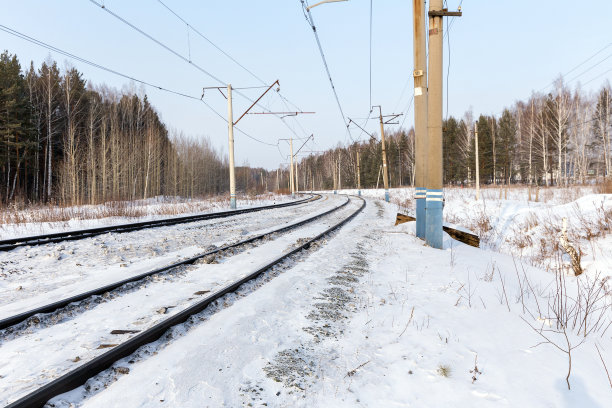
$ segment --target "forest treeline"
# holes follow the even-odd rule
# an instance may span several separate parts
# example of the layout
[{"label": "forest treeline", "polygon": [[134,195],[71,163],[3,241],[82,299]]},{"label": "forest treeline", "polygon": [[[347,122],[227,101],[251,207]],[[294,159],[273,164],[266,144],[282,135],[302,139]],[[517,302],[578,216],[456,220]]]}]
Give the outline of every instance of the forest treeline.
[{"label": "forest treeline", "polygon": [[[216,150],[206,138],[194,139],[168,129],[142,90],[119,91],[103,85],[95,86],[84,80],[82,74],[74,68],[59,69],[57,63],[49,58],[36,69],[32,63],[24,71],[16,56],[5,52],[0,55],[0,204],[14,203],[92,204],[114,200],[131,200],[163,195],[187,197],[224,193],[229,190],[229,174],[227,158]],[[595,94],[587,94],[578,87],[572,90],[559,77],[549,93],[533,93],[528,99],[516,102],[498,115],[482,115],[475,119],[469,110],[461,118],[449,117],[443,123],[443,163],[445,184],[470,184],[475,180],[475,123],[478,131],[479,180],[485,184],[516,183],[551,185],[582,183],[611,175],[612,169],[610,136],[612,117],[610,84],[606,83]],[[299,190],[353,188],[357,186],[357,151],[360,156],[360,175],[362,188],[383,187],[380,137],[375,134],[369,140],[336,147],[325,152],[300,158],[297,169]],[[414,184],[415,142],[413,129],[385,130],[390,186],[395,187]],[[237,191],[247,193],[289,189],[289,172],[287,166],[271,172],[245,165],[236,169]]]},{"label": "forest treeline", "polygon": [[[144,93],[134,91],[120,92],[103,85],[95,86],[85,81],[81,73],[74,68],[59,69],[57,63],[48,58],[37,70],[31,62],[29,69],[23,70],[17,57],[5,52],[0,55],[0,203],[52,203],[64,205],[92,204],[113,200],[131,200],[163,195],[190,197],[221,193],[229,189],[227,160],[205,139],[194,139],[169,131]],[[264,189],[262,178],[268,175],[261,169],[250,169],[246,167],[237,169],[239,191]]]},{"label": "forest treeline", "polygon": [[[445,184],[467,184],[475,182],[475,129],[477,127],[480,182],[484,184],[519,183],[538,185],[562,185],[583,183],[609,176],[612,171],[610,136],[612,119],[612,98],[610,84],[606,83],[595,95],[588,95],[578,87],[572,90],[558,77],[550,93],[534,93],[526,100],[518,101],[498,115],[481,115],[476,119],[469,110],[460,118],[449,117],[443,121],[443,175]],[[357,151],[360,152],[361,184],[363,188],[382,187],[382,162],[380,137],[365,142],[357,142],[301,159],[298,172],[301,186],[317,189],[356,188],[357,183]],[[415,149],[414,129],[385,132],[390,186],[413,185]]]}]

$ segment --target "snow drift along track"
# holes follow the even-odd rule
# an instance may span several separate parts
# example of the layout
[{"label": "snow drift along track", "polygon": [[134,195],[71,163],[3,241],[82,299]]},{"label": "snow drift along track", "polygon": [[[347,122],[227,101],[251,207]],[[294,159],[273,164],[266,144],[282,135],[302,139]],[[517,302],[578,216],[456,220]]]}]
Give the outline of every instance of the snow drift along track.
[{"label": "snow drift along track", "polygon": [[229,284],[197,303],[124,342],[111,350],[99,356],[57,379],[10,404],[5,408],[43,407],[49,399],[82,385],[91,377],[110,367],[117,361],[128,356],[141,347],[158,339],[169,329],[184,322],[192,316],[202,311],[216,300],[227,294],[235,291],[243,284],[256,278],[269,269],[302,250],[307,249],[314,243],[333,231],[341,227],[360,213],[366,207],[366,201],[360,197],[362,201],[361,206],[346,218],[295,248],[285,253],[253,272],[234,282]]},{"label": "snow drift along track", "polygon": [[95,236],[111,232],[117,233],[130,232],[149,228],[173,225],[211,219],[231,217],[235,215],[297,205],[322,198],[317,194],[304,199],[286,203],[235,210],[217,212],[190,216],[176,217],[158,220],[124,224],[113,226],[94,228],[41,235],[9,239],[0,241],[0,251],[8,251],[23,246],[40,245],[70,240],[77,240]]}]

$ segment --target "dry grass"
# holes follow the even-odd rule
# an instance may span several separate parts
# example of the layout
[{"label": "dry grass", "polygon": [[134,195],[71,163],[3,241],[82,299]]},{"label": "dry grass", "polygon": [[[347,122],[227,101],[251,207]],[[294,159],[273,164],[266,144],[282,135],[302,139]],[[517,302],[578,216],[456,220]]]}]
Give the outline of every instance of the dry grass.
[{"label": "dry grass", "polygon": [[441,376],[447,378],[451,376],[452,372],[452,370],[450,366],[448,365],[442,365],[442,364],[438,366],[436,372]]},{"label": "dry grass", "polygon": [[596,186],[596,190],[598,194],[612,194],[612,180],[608,180],[606,181],[601,183]]},{"label": "dry grass", "polygon": [[[0,208],[0,226],[19,225],[30,223],[43,223],[64,222],[72,220],[88,220],[118,217],[134,219],[149,216],[177,216],[183,214],[211,211],[216,208],[229,206],[229,199],[225,196],[212,196],[192,199],[176,197],[157,200],[112,201],[97,205],[91,205],[64,207],[53,205],[35,205],[27,206],[22,203]],[[257,196],[239,196],[238,200],[247,202],[249,205],[260,201],[273,199],[273,194]]]}]

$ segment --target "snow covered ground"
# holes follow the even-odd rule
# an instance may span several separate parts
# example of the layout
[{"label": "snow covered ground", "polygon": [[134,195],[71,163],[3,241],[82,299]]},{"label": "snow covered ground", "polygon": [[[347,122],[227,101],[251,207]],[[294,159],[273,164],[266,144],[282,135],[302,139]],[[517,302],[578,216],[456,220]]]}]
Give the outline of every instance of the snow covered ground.
[{"label": "snow covered ground", "polygon": [[[430,248],[414,235],[414,222],[393,227],[396,212],[412,199],[412,189],[390,190],[395,203],[381,202],[382,191],[362,191],[369,198],[364,212],[324,242],[223,299],[191,322],[178,326],[156,342],[145,347],[77,389],[52,400],[54,406],[205,407],[273,406],[280,407],[429,407],[447,406],[612,407],[612,384],[606,371],[612,372],[612,304],[610,215],[612,196],[583,191],[572,193],[542,189],[539,202],[527,201],[527,190],[509,190],[507,199],[496,190],[482,192],[485,199],[474,203],[472,189],[446,190],[445,219],[483,235],[482,249],[472,248],[445,236],[443,251]],[[102,328],[86,326],[84,316],[0,342],[0,402],[7,402],[66,368],[101,352],[97,346],[123,340],[109,335],[109,330],[137,328],[160,318],[159,307],[181,308],[182,299],[198,291],[213,290],[240,270],[253,270],[269,256],[322,229],[314,225],[210,266],[205,264],[99,306],[87,312],[104,323]],[[577,278],[570,273],[568,259],[556,246],[563,216],[569,219],[568,240],[583,252],[584,274]],[[31,279],[53,286],[62,276],[61,270],[44,274],[32,264]],[[16,280],[0,288],[0,298],[13,302]],[[5,262],[26,262],[27,254],[12,250]],[[93,267],[103,256],[91,260],[92,270],[79,279],[85,281],[99,279]],[[280,217],[245,228],[249,231],[270,228]],[[229,226],[229,234],[221,233],[219,240],[236,238],[236,230]],[[332,195],[325,205],[337,204],[342,197]],[[165,302],[150,300],[167,293]],[[131,268],[142,254],[136,250]],[[31,346],[39,359],[29,358]],[[128,242],[110,246],[116,251]],[[566,381],[571,356],[571,373]]]},{"label": "snow covered ground", "polygon": [[[129,223],[192,215],[217,211],[229,210],[229,197],[225,196],[212,199],[177,199],[165,197],[160,197],[130,202],[109,202],[105,204],[67,207],[43,206],[17,210],[9,208],[0,209],[0,240],[36,235],[107,226]],[[237,196],[237,204],[239,208],[246,208],[292,201],[290,196],[269,193],[257,196]]]}]

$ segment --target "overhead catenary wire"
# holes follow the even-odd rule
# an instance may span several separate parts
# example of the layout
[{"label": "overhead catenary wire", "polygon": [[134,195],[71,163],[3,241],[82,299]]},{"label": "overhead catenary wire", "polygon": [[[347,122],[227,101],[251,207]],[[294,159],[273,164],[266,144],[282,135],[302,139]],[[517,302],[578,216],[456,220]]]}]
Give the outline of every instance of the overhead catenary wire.
[{"label": "overhead catenary wire", "polygon": [[[188,58],[173,49],[128,21],[112,11],[107,7],[95,0],[88,0],[93,4],[97,6],[144,36],[157,44],[182,60],[187,63],[193,66],[197,69],[217,82],[227,86],[227,82],[222,80]],[[251,102],[255,102],[253,100],[243,93],[238,90],[234,92]],[[256,104],[261,107],[261,108],[271,113],[266,107],[258,103]],[[286,126],[286,122],[282,121]],[[275,116],[280,119],[278,115]],[[273,143],[268,145],[274,145]]]},{"label": "overhead catenary wire", "polygon": [[[165,92],[189,99],[198,101],[202,103],[216,115],[222,119],[227,123],[227,119],[199,97],[191,95],[154,84],[148,81],[142,80],[130,75],[125,74],[97,63],[91,61],[59,48],[15,30],[9,27],[0,24],[0,30],[29,42],[77,61],[93,67],[149,87]],[[236,130],[249,138],[260,143],[271,146],[276,146],[275,144],[269,143],[261,140],[247,133],[239,128],[235,127]]]},{"label": "overhead catenary wire", "polygon": [[199,36],[206,41],[224,55],[260,82],[265,84],[266,82],[258,76],[253,72],[247,68],[233,57],[203,34],[167,5],[161,0],[157,0],[160,4],[192,30]]},{"label": "overhead catenary wire", "polygon": [[91,66],[135,82],[166,92],[180,96],[196,100],[200,100],[200,98],[154,84],[150,82],[138,79],[130,75],[124,74],[110,68],[88,60],[39,40],[35,38],[22,33],[4,25],[0,24],[0,30],[17,37],[67,57]]},{"label": "overhead catenary wire", "polygon": [[[262,86],[244,87],[233,87],[234,90],[251,89],[266,87],[269,85],[264,80],[218,45],[211,40],[165,3],[161,0],[157,0],[162,6],[183,23],[187,26],[188,30],[192,30],[196,34],[207,42],[230,60],[246,72],[263,85]],[[302,111],[302,109],[298,107],[284,96],[278,90],[277,92],[278,97],[285,102],[285,106],[288,103],[292,105],[297,111]],[[290,130],[299,138],[293,129],[289,127],[282,117],[279,117]],[[293,117],[298,126],[303,129],[297,117]],[[306,130],[303,134],[307,135]]]},{"label": "overhead catenary wire", "polygon": [[337,91],[334,85],[330,70],[325,56],[317,30],[306,0],[300,0],[303,10],[304,15],[306,20],[312,29],[315,37],[316,41],[324,66],[326,72],[338,107],[349,138],[354,141],[349,129],[349,127],[337,93]]}]

